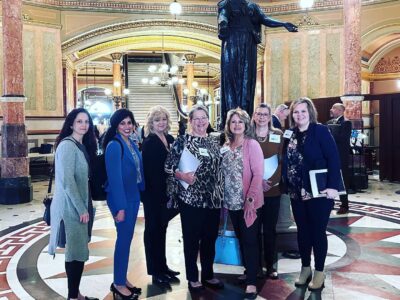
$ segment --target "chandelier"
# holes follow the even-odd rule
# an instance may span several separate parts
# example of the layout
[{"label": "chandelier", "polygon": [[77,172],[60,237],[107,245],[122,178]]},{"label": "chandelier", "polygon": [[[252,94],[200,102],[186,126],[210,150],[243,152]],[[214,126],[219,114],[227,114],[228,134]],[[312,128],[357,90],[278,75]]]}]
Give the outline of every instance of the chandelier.
[{"label": "chandelier", "polygon": [[183,66],[172,65],[170,66],[165,62],[164,43],[164,34],[162,34],[162,63],[159,65],[150,65],[147,71],[151,74],[151,78],[146,77],[142,78],[142,84],[159,85],[164,87],[168,85],[171,86],[175,84],[184,84],[185,80],[182,78]]}]

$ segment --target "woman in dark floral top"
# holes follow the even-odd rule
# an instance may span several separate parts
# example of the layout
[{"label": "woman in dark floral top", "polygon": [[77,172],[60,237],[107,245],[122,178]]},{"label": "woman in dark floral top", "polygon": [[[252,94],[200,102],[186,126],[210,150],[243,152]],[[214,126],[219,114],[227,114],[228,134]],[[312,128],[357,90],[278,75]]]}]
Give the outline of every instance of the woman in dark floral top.
[{"label": "woman in dark floral top", "polygon": [[[326,230],[330,214],[334,204],[333,198],[337,198],[341,179],[340,168],[340,162],[336,145],[330,132],[326,126],[317,123],[317,112],[311,100],[307,98],[301,98],[292,102],[290,109],[290,122],[292,127],[292,133],[287,147],[285,168],[288,192],[291,199],[292,210],[297,227],[298,243],[302,264],[300,276],[295,282],[295,286],[305,286],[313,278],[308,286],[310,290],[321,290],[324,286],[325,277],[323,271],[328,248]],[[319,192],[326,197],[312,198],[309,170],[327,169],[326,189]],[[311,252],[313,252],[315,260],[315,271],[313,277],[311,270]]]},{"label": "woman in dark floral top", "polygon": [[[167,191],[169,198],[176,201],[180,209],[183,237],[186,274],[190,291],[197,291],[204,289],[204,285],[214,288],[223,288],[223,283],[214,277],[213,264],[215,253],[215,242],[218,234],[219,218],[222,195],[220,164],[221,160],[219,149],[218,140],[207,136],[206,132],[209,122],[207,109],[203,106],[195,105],[189,113],[189,120],[191,127],[190,133],[178,137],[172,147],[165,164],[165,171],[170,177],[168,181]],[[189,151],[200,163],[197,169],[193,172],[181,172],[178,167],[184,149]],[[201,283],[199,279],[197,261],[199,249],[201,258]],[[187,183],[186,189],[181,182]]]}]

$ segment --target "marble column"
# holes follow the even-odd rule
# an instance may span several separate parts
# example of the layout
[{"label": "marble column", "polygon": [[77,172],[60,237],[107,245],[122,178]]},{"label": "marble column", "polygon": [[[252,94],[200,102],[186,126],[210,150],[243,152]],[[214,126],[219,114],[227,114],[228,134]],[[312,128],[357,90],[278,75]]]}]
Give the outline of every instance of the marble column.
[{"label": "marble column", "polygon": [[186,61],[187,81],[187,87],[189,91],[188,95],[187,96],[187,111],[189,111],[193,105],[193,99],[195,95],[196,90],[193,86],[194,76],[194,60],[197,54],[191,53],[187,54],[185,54]]},{"label": "marble column", "polygon": [[115,104],[116,109],[118,109],[122,106],[120,105],[121,99],[121,90],[122,84],[121,79],[122,81],[121,74],[121,63],[122,53],[112,53],[111,55],[113,62],[113,97]]},{"label": "marble column", "polygon": [[353,123],[353,127],[358,128],[362,127],[362,107],[361,103],[363,99],[361,95],[361,28],[360,24],[361,4],[361,0],[347,0],[343,2],[344,27],[345,55],[345,83],[344,96],[341,98],[346,108],[345,117],[351,120],[356,120]]},{"label": "marble column", "polygon": [[29,175],[28,144],[25,122],[25,116],[24,107],[26,100],[24,93],[23,62],[23,49],[22,32],[23,28],[22,17],[22,0],[8,0],[2,2],[3,56],[3,95],[0,99],[3,113],[3,118],[1,142],[2,149],[1,160],[0,199],[0,204],[16,204],[30,202],[32,199],[32,188],[31,179]]},{"label": "marble column", "polygon": [[73,72],[73,99],[74,109],[77,105],[77,94],[78,78],[78,73],[76,69]]}]

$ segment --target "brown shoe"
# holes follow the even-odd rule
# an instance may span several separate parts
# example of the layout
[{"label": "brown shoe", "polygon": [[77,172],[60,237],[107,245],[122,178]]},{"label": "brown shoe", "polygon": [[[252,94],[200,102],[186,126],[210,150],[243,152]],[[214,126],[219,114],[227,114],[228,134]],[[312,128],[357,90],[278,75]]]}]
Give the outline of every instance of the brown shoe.
[{"label": "brown shoe", "polygon": [[347,214],[349,210],[348,208],[340,207],[336,214],[339,215]]}]

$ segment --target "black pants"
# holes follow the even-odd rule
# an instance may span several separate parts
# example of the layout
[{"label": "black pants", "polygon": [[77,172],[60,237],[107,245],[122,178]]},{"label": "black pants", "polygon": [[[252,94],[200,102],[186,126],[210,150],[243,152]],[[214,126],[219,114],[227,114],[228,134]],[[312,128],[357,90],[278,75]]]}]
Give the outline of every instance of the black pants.
[{"label": "black pants", "polygon": [[153,201],[143,201],[145,220],[144,241],[147,269],[148,274],[158,276],[165,273],[168,268],[166,258],[166,235],[168,222],[178,214],[178,210],[173,208],[169,209],[166,207],[166,203],[163,203],[152,198]]},{"label": "black pants", "polygon": [[326,235],[326,230],[331,211],[334,205],[334,201],[332,199],[320,198],[315,198],[305,201],[291,199],[291,202],[293,214],[297,227],[297,232],[298,244],[302,262],[302,266],[306,267],[311,265],[311,252],[313,251],[315,262],[315,269],[318,271],[323,271],[328,248],[327,236]]},{"label": "black pants", "polygon": [[179,205],[181,217],[182,230],[184,245],[184,250],[186,273],[187,280],[194,282],[199,281],[199,277],[197,265],[197,258],[200,249],[201,275],[201,280],[209,280],[214,277],[213,266],[215,255],[215,244],[218,234],[218,229],[220,218],[220,209],[198,208],[188,205],[180,201]]},{"label": "black pants", "polygon": [[[341,156],[341,160],[342,162],[341,167],[343,179],[345,186],[346,190],[348,190],[349,189],[351,185],[350,180],[350,170],[348,166],[348,159],[343,159],[343,161]],[[340,195],[340,199],[341,203],[340,207],[346,208],[347,209],[349,208],[348,195],[349,194],[344,194],[346,195]]]},{"label": "black pants", "polygon": [[79,287],[84,267],[84,262],[78,261],[73,261],[69,262],[65,262],[65,267],[67,276],[68,284],[68,298],[78,298],[79,291]]},{"label": "black pants", "polygon": [[[280,200],[281,196],[275,196],[273,197],[264,197],[264,204],[260,210],[260,228],[262,230],[262,234],[260,230],[259,238],[260,254],[263,254],[263,258],[265,262],[265,266],[268,272],[272,272],[274,265],[277,261],[276,242],[276,227],[279,215],[280,205]],[[262,257],[260,260],[260,264],[262,267]]]},{"label": "black pants", "polygon": [[258,210],[257,213],[258,216],[252,225],[249,227],[246,226],[244,218],[244,210],[239,210],[235,211],[229,210],[229,214],[231,219],[232,224],[234,228],[235,234],[239,240],[239,244],[241,249],[243,264],[246,270],[246,277],[247,285],[256,285],[257,278],[257,274],[259,263],[259,251],[258,240],[259,226],[260,218]]}]

